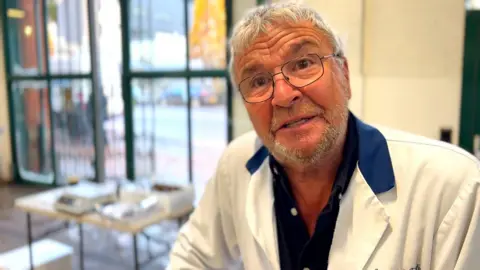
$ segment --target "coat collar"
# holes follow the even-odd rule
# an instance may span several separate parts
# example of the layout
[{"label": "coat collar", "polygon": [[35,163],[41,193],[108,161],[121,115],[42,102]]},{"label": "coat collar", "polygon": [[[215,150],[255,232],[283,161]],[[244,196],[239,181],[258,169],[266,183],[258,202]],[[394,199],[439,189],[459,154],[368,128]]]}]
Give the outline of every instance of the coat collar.
[{"label": "coat collar", "polygon": [[[379,194],[391,190],[395,185],[395,180],[393,168],[387,142],[382,133],[377,129],[361,121],[352,114],[349,115],[354,118],[357,128],[359,144],[359,159],[358,166],[367,183],[375,194]],[[261,145],[254,155],[250,158],[246,164],[246,167],[252,176],[254,175],[268,157],[269,153],[266,147]]]}]

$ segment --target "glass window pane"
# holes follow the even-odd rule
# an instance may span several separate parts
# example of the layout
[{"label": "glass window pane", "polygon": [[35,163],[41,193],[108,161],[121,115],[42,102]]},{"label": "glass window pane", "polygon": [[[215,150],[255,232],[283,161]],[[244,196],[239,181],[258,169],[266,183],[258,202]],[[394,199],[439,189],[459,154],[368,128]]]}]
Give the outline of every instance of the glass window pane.
[{"label": "glass window pane", "polygon": [[196,79],[191,79],[190,87],[191,99],[192,146],[193,162],[193,182],[195,186],[196,196],[197,202],[203,193],[204,188],[207,182],[216,170],[217,163],[227,143],[227,119],[226,96],[226,79],[222,78],[200,78]]},{"label": "glass window pane", "polygon": [[88,15],[87,0],[48,0],[47,7],[48,21],[47,19],[49,55],[49,61],[50,73],[55,74],[89,73],[91,69],[88,24]]},{"label": "glass window pane", "polygon": [[204,69],[226,69],[226,19],[225,0],[194,0],[189,2],[189,24],[190,62],[190,68],[195,70]]},{"label": "glass window pane", "polygon": [[52,141],[50,135],[50,130],[51,122],[49,116],[47,83],[43,81],[22,81],[20,82],[14,82],[12,86],[12,92],[15,111],[14,115],[16,144],[15,149],[18,160],[18,165],[20,172],[22,178],[30,181],[46,183],[53,183],[53,169],[51,157]]},{"label": "glass window pane", "polygon": [[480,9],[480,0],[465,0],[465,6],[467,10],[473,10]]},{"label": "glass window pane", "polygon": [[10,59],[10,67],[14,75],[33,75],[45,73],[45,61],[43,35],[43,28],[41,7],[44,1],[28,1],[10,0],[6,2],[7,4],[7,16],[8,38],[6,45]]},{"label": "glass window pane", "polygon": [[93,125],[94,118],[93,111],[93,101],[92,97],[91,84],[89,80],[52,80],[51,84],[52,94],[52,115],[54,123],[56,160],[58,161],[58,181],[60,182],[70,177],[91,178],[95,177],[95,171],[94,162],[95,151],[93,139],[94,134]]},{"label": "glass window pane", "polygon": [[[54,119],[56,140],[55,147],[60,179],[65,179],[72,176],[91,178],[95,177],[95,166],[94,161],[96,151],[102,151],[94,145],[94,103],[90,80],[52,80],[52,114]],[[102,88],[100,105],[101,109],[102,131],[105,146],[104,150],[105,164],[105,177],[110,178],[125,177],[125,148],[123,110],[123,100],[118,99],[120,88]]]},{"label": "glass window pane", "polygon": [[132,81],[133,114],[135,141],[135,167],[137,180],[146,177],[152,177],[157,180],[181,185],[188,184],[189,179],[188,170],[188,161],[187,110],[186,104],[187,98],[186,79],[169,79],[140,79]]},{"label": "glass window pane", "polygon": [[133,0],[132,0],[130,2],[130,53],[131,69],[135,71],[168,70],[182,70],[186,68],[186,46],[184,17],[184,1]]}]

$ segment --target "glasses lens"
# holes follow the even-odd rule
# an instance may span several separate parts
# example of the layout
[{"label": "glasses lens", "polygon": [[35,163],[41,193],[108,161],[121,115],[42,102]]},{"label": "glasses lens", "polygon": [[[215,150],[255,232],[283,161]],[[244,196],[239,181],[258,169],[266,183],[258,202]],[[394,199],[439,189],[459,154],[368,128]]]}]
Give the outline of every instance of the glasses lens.
[{"label": "glasses lens", "polygon": [[287,63],[284,67],[282,71],[289,79],[289,83],[294,86],[301,87],[307,85],[320,78],[323,74],[323,67],[322,62],[319,56],[314,54],[303,56],[295,59]]},{"label": "glasses lens", "polygon": [[268,99],[271,95],[273,89],[272,86],[272,76],[268,73],[261,73],[249,78],[244,80],[239,84],[241,94],[247,102],[260,102]]}]

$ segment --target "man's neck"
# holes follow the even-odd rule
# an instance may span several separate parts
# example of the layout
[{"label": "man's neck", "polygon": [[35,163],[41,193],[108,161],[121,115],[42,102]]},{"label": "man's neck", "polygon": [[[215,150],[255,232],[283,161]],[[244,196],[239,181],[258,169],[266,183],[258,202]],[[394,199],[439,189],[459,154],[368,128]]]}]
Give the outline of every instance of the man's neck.
[{"label": "man's neck", "polygon": [[323,193],[323,191],[330,191],[335,180],[338,168],[342,160],[342,151],[338,151],[338,153],[333,153],[324,159],[315,164],[308,166],[284,166],[287,175],[291,186],[294,193],[297,193],[303,197],[319,197],[315,196],[308,196],[308,194],[315,193]]},{"label": "man's neck", "polygon": [[346,138],[346,131],[345,131],[330,152],[314,164],[310,164],[307,166],[303,166],[299,164],[284,164],[283,166],[288,177],[293,194],[299,204],[302,200],[305,205],[321,205],[327,202],[331,192],[333,184],[335,181],[337,172],[343,157],[343,151]]},{"label": "man's neck", "polygon": [[296,202],[300,214],[307,227],[310,236],[313,234],[319,214],[321,213],[327,204],[331,195],[332,187],[335,181],[338,167],[339,167],[342,159],[342,153],[340,150],[339,154],[332,155],[332,157],[325,159],[327,162],[320,163],[315,166],[310,166],[307,168],[284,167],[289,180],[293,196]]},{"label": "man's neck", "polygon": [[307,166],[284,166],[286,174],[288,175],[290,182],[295,183],[302,183],[300,184],[311,182],[323,182],[322,180],[334,179],[336,175],[337,169],[341,162],[342,157],[340,152],[340,155],[336,155],[321,161],[321,162]]}]

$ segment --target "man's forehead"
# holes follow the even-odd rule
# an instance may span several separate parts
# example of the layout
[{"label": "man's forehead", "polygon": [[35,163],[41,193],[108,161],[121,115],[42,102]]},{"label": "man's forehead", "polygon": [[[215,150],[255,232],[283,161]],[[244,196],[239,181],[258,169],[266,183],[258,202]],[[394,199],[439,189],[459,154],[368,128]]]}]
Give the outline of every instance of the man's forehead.
[{"label": "man's forehead", "polygon": [[314,48],[321,49],[323,41],[310,38],[303,38],[298,40],[297,40],[287,44],[287,49],[286,51],[291,54],[294,54],[302,51],[302,49],[309,48]]},{"label": "man's forehead", "polygon": [[253,73],[264,66],[264,61],[265,57],[275,57],[284,61],[288,60],[288,57],[293,57],[304,52],[311,52],[311,50],[316,50],[320,53],[324,52],[327,53],[332,48],[324,35],[298,35],[282,43],[279,48],[274,48],[265,41],[264,37],[258,37],[244,52],[237,55],[236,58],[237,67],[236,69],[239,73],[240,77],[244,77]]},{"label": "man's forehead", "polygon": [[[317,49],[321,48],[321,42],[311,38],[301,38],[292,41],[288,43],[281,47],[281,50],[273,50],[268,47],[263,48],[259,48],[256,50],[247,51],[243,56],[245,64],[244,68],[248,68],[257,64],[254,63],[252,64],[252,60],[258,60],[253,62],[261,62],[261,56],[280,54],[277,56],[283,56],[294,55],[306,49],[310,49],[314,48]],[[268,50],[268,54],[266,53]]]},{"label": "man's forehead", "polygon": [[238,55],[248,55],[259,51],[263,49],[283,49],[295,49],[300,47],[303,45],[314,45],[319,47],[324,46],[326,38],[325,34],[317,29],[302,27],[289,27],[287,28],[281,27],[258,35],[242,50],[238,52]]}]

